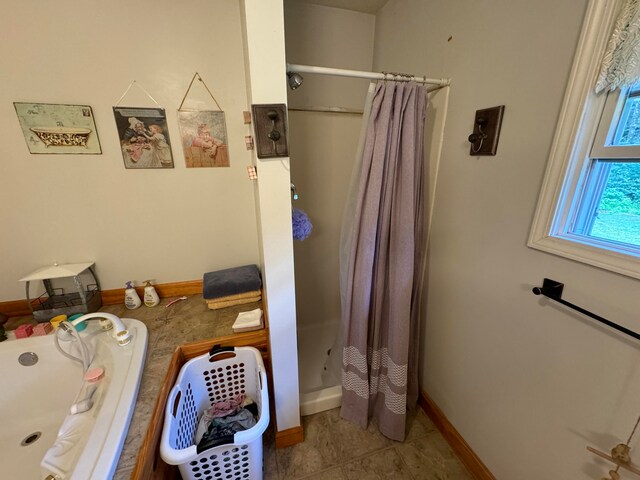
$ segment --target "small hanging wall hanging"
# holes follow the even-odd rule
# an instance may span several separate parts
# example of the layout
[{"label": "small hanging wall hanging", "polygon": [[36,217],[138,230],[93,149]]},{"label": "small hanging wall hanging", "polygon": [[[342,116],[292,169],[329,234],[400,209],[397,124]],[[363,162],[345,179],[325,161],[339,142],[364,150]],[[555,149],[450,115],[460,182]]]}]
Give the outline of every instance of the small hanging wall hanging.
[{"label": "small hanging wall hanging", "polygon": [[603,477],[602,480],[621,480],[622,478],[619,472],[620,468],[624,469],[640,476],[640,467],[631,463],[630,452],[630,443],[633,438],[640,423],[640,416],[639,416],[632,430],[630,435],[625,443],[620,443],[613,447],[610,455],[606,453],[589,446],[587,446],[587,450],[616,465],[615,469],[608,471],[608,477]]},{"label": "small hanging wall hanging", "polygon": [[[134,80],[113,108],[125,169],[174,168],[165,111],[148,92]],[[118,106],[134,84],[138,86],[158,107],[122,107]]]},{"label": "small hanging wall hanging", "polygon": [[74,105],[13,102],[30,154],[101,154],[101,148],[91,107],[87,105]]},{"label": "small hanging wall hanging", "polygon": [[[225,115],[217,101],[197,71],[193,77],[178,109],[178,121],[180,128],[185,159],[187,168],[214,167],[230,167]],[[196,78],[200,81],[217,106],[218,111],[208,110],[182,109],[184,104]]]}]

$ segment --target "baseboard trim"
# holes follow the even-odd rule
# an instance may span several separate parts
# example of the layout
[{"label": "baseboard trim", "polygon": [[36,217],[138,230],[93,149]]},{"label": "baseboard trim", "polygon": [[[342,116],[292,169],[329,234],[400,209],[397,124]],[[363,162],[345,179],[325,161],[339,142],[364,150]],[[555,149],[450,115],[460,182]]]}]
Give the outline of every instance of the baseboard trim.
[{"label": "baseboard trim", "polygon": [[[159,296],[163,298],[187,295],[202,294],[203,284],[202,280],[193,280],[187,281],[159,284],[154,286]],[[17,300],[0,302],[0,312],[10,317],[31,315],[31,311],[26,300]],[[124,303],[124,288],[105,290],[101,292],[103,305],[111,305]],[[144,292],[144,287],[137,287],[136,289],[141,298],[143,298]]]},{"label": "baseboard trim", "polygon": [[295,427],[281,431],[276,432],[275,438],[275,442],[276,448],[284,448],[289,447],[304,441],[304,432],[302,426],[297,426],[299,427]]},{"label": "baseboard trim", "polygon": [[420,406],[438,429],[461,461],[467,468],[476,480],[496,480],[494,476],[475,453],[456,429],[449,421],[434,401],[422,390],[418,400],[419,407]]},{"label": "baseboard trim", "polygon": [[31,311],[26,300],[16,300],[10,301],[0,302],[0,313],[1,313],[9,317],[31,315]]}]

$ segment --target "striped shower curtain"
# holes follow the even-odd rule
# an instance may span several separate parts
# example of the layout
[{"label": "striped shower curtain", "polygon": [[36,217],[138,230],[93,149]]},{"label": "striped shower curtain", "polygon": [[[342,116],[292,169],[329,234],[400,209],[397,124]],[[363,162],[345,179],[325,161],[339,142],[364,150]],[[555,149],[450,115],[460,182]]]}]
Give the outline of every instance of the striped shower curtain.
[{"label": "striped shower curtain", "polygon": [[373,417],[381,433],[394,440],[404,440],[407,406],[415,405],[417,397],[417,342],[419,334],[419,309],[424,253],[423,199],[424,179],[424,126],[426,107],[426,95],[423,87],[413,82],[380,81],[368,102],[372,110],[363,118],[364,140],[361,144],[357,181],[352,182],[352,209],[344,221],[343,237],[348,239],[342,266],[342,312],[343,322],[342,417],[365,427]]}]

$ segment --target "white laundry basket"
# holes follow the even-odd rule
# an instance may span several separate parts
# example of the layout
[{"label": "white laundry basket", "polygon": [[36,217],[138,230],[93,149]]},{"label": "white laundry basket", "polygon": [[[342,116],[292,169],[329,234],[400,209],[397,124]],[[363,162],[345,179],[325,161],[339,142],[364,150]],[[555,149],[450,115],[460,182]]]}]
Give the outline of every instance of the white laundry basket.
[{"label": "white laundry basket", "polygon": [[[224,347],[214,346],[209,353],[193,359],[183,365],[176,382],[168,397],[160,446],[161,457],[166,463],[178,466],[183,480],[261,480],[263,475],[262,436],[269,423],[268,389],[263,361],[258,350],[251,347]],[[245,394],[254,400],[258,408],[258,417],[256,425],[249,429],[223,439],[217,445],[201,452],[194,443],[198,421],[203,412],[217,402],[228,400],[239,394]]]}]

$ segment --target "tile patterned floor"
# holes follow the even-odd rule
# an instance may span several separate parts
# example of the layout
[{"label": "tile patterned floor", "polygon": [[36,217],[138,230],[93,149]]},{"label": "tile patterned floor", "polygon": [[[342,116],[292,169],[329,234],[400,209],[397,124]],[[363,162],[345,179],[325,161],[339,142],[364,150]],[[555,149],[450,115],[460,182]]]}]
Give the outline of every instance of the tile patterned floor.
[{"label": "tile patterned floor", "polygon": [[399,480],[472,480],[472,476],[465,469],[436,428],[421,410],[410,416],[408,436],[404,443],[392,441],[381,435],[373,424],[364,430],[340,418],[338,408],[303,418],[305,439],[303,443],[284,449],[274,449],[273,433],[266,434],[264,444],[265,480],[348,480],[352,479],[367,480],[383,479]]}]

